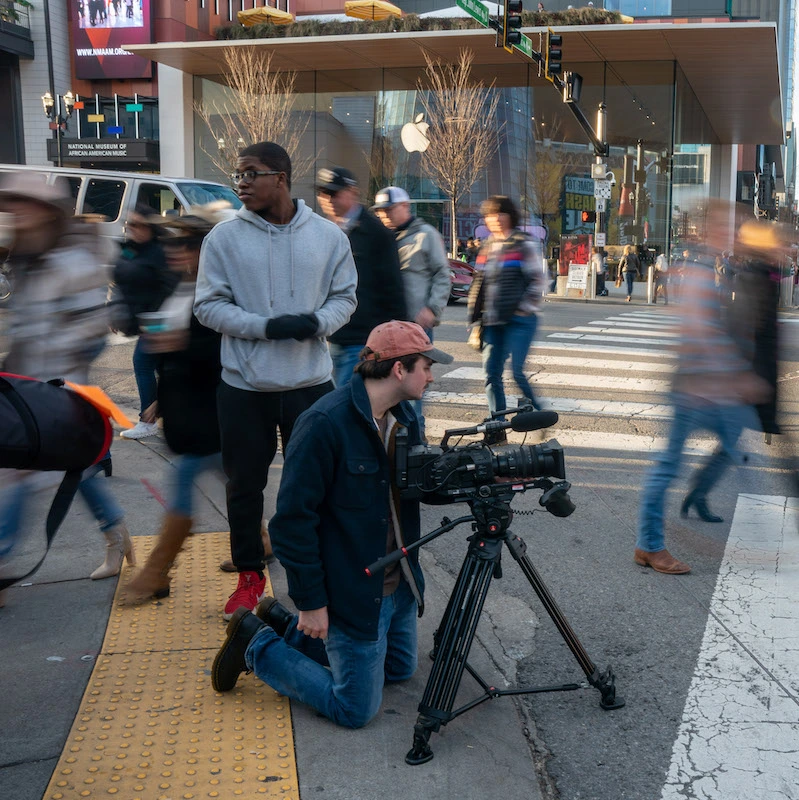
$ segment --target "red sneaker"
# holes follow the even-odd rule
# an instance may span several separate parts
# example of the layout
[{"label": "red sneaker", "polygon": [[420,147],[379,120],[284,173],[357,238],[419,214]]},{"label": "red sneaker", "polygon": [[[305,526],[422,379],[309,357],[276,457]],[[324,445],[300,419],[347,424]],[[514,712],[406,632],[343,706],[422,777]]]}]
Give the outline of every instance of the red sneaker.
[{"label": "red sneaker", "polygon": [[256,571],[245,571],[240,573],[237,588],[229,598],[224,609],[223,620],[230,620],[236,610],[241,607],[245,607],[250,611],[254,610],[264,595],[266,577],[259,578]]}]

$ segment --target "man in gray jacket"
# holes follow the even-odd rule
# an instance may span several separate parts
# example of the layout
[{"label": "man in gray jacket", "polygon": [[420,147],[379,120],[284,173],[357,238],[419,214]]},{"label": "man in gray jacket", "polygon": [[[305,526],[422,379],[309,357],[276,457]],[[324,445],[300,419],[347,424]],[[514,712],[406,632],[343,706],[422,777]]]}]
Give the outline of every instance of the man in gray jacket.
[{"label": "man in gray jacket", "polygon": [[222,334],[222,373],[218,396],[223,464],[228,479],[227,498],[232,560],[239,573],[238,585],[225,606],[224,618],[228,620],[239,606],[254,609],[263,593],[265,557],[261,531],[263,496],[270,464],[276,452],[279,429],[284,453],[297,417],[332,388],[332,364],[325,339],[345,324],[355,310],[357,276],[349,242],[338,226],[312,212],[302,200],[291,199],[291,161],[283,147],[265,141],[242,149],[232,178],[244,206],[232,218],[217,225],[204,240],[200,258],[194,310],[200,323]]},{"label": "man in gray jacket", "polygon": [[[384,225],[395,233],[398,248],[409,321],[416,321],[433,341],[433,328],[440,324],[442,313],[448,302],[451,288],[450,267],[441,235],[435,228],[412,214],[409,195],[401,187],[389,186],[377,192],[372,209]],[[424,431],[424,421],[421,401],[414,401],[413,405]]]}]

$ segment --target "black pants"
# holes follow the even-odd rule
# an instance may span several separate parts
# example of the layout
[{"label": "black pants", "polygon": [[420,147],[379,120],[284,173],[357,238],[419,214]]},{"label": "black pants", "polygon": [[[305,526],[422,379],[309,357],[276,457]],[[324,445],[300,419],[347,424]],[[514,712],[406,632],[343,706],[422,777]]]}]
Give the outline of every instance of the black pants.
[{"label": "black pants", "polygon": [[261,528],[263,513],[263,492],[267,483],[269,468],[277,449],[277,432],[279,428],[284,455],[297,417],[318,399],[334,388],[333,381],[316,386],[280,392],[245,391],[220,382],[217,396],[222,448],[223,467],[228,479],[226,490],[230,537],[231,557],[239,572],[263,570],[265,565]]}]

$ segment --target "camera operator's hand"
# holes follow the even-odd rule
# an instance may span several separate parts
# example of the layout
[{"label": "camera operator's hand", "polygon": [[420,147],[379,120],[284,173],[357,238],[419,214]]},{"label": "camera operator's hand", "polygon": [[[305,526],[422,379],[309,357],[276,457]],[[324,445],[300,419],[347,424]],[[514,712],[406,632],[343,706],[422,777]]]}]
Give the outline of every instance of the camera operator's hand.
[{"label": "camera operator's hand", "polygon": [[297,630],[312,638],[326,639],[328,631],[328,611],[326,606],[322,608],[308,611],[299,611],[299,619],[297,625]]},{"label": "camera operator's hand", "polygon": [[278,340],[293,338],[299,341],[307,339],[315,335],[318,329],[318,320],[314,314],[300,314],[298,315],[283,315],[268,320],[265,331],[267,339]]}]

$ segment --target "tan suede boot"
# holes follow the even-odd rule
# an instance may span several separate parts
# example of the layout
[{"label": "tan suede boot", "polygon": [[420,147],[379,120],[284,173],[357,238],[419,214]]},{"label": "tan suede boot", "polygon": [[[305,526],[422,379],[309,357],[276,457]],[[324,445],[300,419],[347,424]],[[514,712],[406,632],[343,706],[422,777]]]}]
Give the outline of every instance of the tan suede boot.
[{"label": "tan suede boot", "polygon": [[92,580],[97,580],[115,576],[119,574],[123,560],[126,558],[130,566],[135,566],[135,556],[130,535],[123,520],[104,533],[106,541],[106,555],[104,563],[89,575]]},{"label": "tan suede boot", "polygon": [[[265,562],[268,564],[273,562],[275,558],[272,548],[271,541],[266,524],[266,523],[262,521],[261,532],[265,557]],[[220,570],[233,573],[238,571],[237,570],[232,560],[228,559],[220,563]]]},{"label": "tan suede boot", "polygon": [[193,518],[173,513],[167,513],[156,544],[143,567],[126,586],[122,601],[128,604],[142,603],[150,599],[167,597],[170,592],[170,577],[169,572],[186,538],[190,535]]}]

